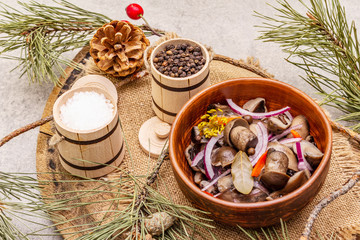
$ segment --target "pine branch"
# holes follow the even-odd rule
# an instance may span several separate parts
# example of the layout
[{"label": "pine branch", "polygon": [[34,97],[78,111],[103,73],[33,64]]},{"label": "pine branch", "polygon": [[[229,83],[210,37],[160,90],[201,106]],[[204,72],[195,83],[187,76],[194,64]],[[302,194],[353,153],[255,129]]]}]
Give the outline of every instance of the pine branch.
[{"label": "pine branch", "polygon": [[360,171],[358,171],[354,173],[354,174],[342,187],[333,192],[328,196],[320,201],[315,207],[307,220],[307,222],[302,234],[300,240],[308,240],[310,236],[312,227],[314,223],[315,220],[321,211],[321,210],[327,206],[333,201],[340,196],[346,194],[350,189],[356,185],[356,184],[360,179]]},{"label": "pine branch", "polygon": [[2,146],[13,138],[19,135],[37,127],[45,124],[53,119],[53,116],[51,115],[49,116],[44,118],[29,124],[14,131],[9,134],[1,139],[0,142],[0,147]]},{"label": "pine branch", "polygon": [[[19,6],[15,8],[4,4],[0,4],[0,15],[3,19],[0,23],[0,56],[9,59],[16,60],[20,63],[15,67],[21,70],[21,76],[26,75],[31,82],[46,82],[50,79],[55,85],[60,85],[59,76],[65,77],[64,66],[69,66],[73,68],[79,68],[78,64],[70,60],[60,57],[64,53],[88,45],[89,41],[97,29],[106,23],[113,20],[106,16],[95,12],[88,11],[64,0],[57,1],[53,0],[56,6],[51,6],[31,1],[30,3],[18,2]],[[21,50],[20,56],[16,57],[9,53],[17,49]],[[152,35],[151,29],[144,27],[146,35]],[[18,8],[22,8],[21,12]]]},{"label": "pine branch", "polygon": [[[17,8],[2,4],[0,14],[4,20],[0,24],[0,32],[2,36],[0,40],[1,55],[8,58],[18,60],[20,64],[16,67],[21,69],[21,75],[27,74],[28,78],[33,82],[43,82],[49,79],[59,86],[58,75],[64,76],[63,65],[75,67],[78,66],[70,60],[63,59],[59,56],[63,53],[86,45],[96,29],[112,19],[103,15],[82,9],[64,0],[58,1],[53,1],[59,6],[50,6],[32,1],[30,3],[18,2],[23,11],[16,10]],[[17,57],[8,56],[7,53],[17,49],[21,49],[21,55]]]},{"label": "pine branch", "polygon": [[[278,0],[279,7],[273,7],[278,13],[276,18],[266,16],[256,12],[256,16],[264,20],[262,26],[257,26],[262,29],[260,39],[266,42],[272,42],[279,43],[282,48],[289,56],[286,60],[299,68],[304,70],[306,74],[303,78],[306,82],[320,93],[325,99],[324,103],[342,111],[346,114],[340,119],[350,122],[358,122],[360,118],[360,53],[356,27],[354,22],[348,24],[344,8],[340,4],[339,0],[324,1],[320,0],[310,0],[310,4],[308,7],[303,1],[299,0],[307,10],[306,14],[301,13],[295,9],[285,0]],[[352,127],[358,131],[360,128],[359,124]]]},{"label": "pine branch", "polygon": [[[41,227],[45,227],[44,225],[38,222],[34,222],[31,218],[51,220],[50,216],[45,211],[44,205],[42,202],[42,197],[39,192],[42,189],[43,185],[39,184],[37,180],[28,174],[14,173],[8,173],[0,172],[0,239],[10,240],[23,239],[29,239],[28,234],[20,231],[14,223],[15,219],[23,227],[30,223]],[[34,229],[29,229],[29,231],[34,231]],[[57,219],[56,215],[54,219]]]}]

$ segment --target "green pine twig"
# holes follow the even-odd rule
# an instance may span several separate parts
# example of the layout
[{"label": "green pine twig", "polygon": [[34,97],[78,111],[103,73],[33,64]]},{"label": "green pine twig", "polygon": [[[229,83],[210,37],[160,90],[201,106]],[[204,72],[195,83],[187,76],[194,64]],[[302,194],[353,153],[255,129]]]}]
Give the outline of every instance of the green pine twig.
[{"label": "green pine twig", "polygon": [[[0,16],[4,19],[0,24],[0,55],[6,58],[18,60],[19,64],[16,68],[20,69],[22,75],[27,75],[30,81],[39,83],[50,80],[59,86],[58,74],[64,76],[63,65],[77,67],[73,61],[61,58],[61,54],[68,51],[87,45],[89,40],[96,29],[112,19],[103,15],[82,9],[64,0],[59,1],[53,1],[58,6],[51,6],[31,1],[30,3],[18,2],[21,11],[14,7],[5,4],[1,4]],[[21,49],[20,57],[16,57],[8,54],[16,49]]]},{"label": "green pine twig", "polygon": [[[111,21],[112,19],[104,15],[98,13],[85,10],[65,0],[53,1],[56,5],[52,6],[32,1],[30,3],[18,2],[19,6],[14,7],[0,3],[0,16],[2,20],[0,23],[0,57],[18,61],[19,63],[15,68],[20,69],[21,76],[26,75],[31,82],[41,83],[50,80],[56,85],[60,85],[59,76],[65,77],[64,66],[67,66],[78,69],[79,65],[71,60],[63,58],[61,55],[66,52],[88,45],[90,40],[98,28]],[[152,35],[153,33],[150,26],[143,27],[145,35]],[[20,50],[20,56],[15,56],[11,52],[15,50]],[[22,8],[21,12],[18,8]]]},{"label": "green pine twig", "polygon": [[[298,0],[305,8],[307,12],[303,13],[293,8],[287,0],[278,0],[279,7],[272,6],[277,13],[276,17],[270,17],[256,12],[256,16],[265,21],[259,27],[261,36],[258,38],[266,42],[274,42],[280,44],[283,51],[289,54],[287,61],[305,71],[306,76],[302,77],[305,81],[322,95],[327,100],[323,103],[341,110],[345,115],[339,119],[350,122],[360,122],[360,53],[356,27],[354,22],[348,23],[344,8],[340,4],[339,0],[331,0],[327,1],[317,0],[310,0],[310,4],[306,5],[302,0]],[[353,127],[355,131],[360,131],[360,125],[356,123]]]}]

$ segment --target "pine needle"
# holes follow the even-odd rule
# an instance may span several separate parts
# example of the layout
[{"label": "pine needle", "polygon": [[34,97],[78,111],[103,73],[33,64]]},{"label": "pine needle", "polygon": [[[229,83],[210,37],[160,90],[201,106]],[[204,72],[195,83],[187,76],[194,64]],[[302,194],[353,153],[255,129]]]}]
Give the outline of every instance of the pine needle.
[{"label": "pine needle", "polygon": [[[56,1],[52,0],[54,6],[39,3],[35,1],[26,2],[18,2],[19,6],[13,7],[0,2],[0,16],[2,20],[0,23],[0,57],[19,61],[15,68],[19,68],[21,72],[21,76],[26,75],[31,82],[41,83],[51,81],[56,85],[60,85],[59,76],[65,77],[64,66],[69,66],[73,68],[79,68],[78,64],[68,59],[64,59],[61,55],[66,52],[83,47],[87,45],[97,29],[113,19],[98,13],[85,10],[65,0]],[[11,52],[15,50],[20,50],[20,56],[15,56]],[[152,35],[151,30],[146,30],[145,35]]]},{"label": "pine needle", "polygon": [[[268,42],[274,42],[279,44],[283,51],[289,54],[287,61],[304,70],[306,74],[303,78],[307,83],[325,97],[324,103],[341,111],[347,115],[337,120],[342,120],[350,122],[360,122],[360,75],[360,53],[356,27],[354,22],[349,24],[346,17],[345,10],[341,5],[339,0],[331,0],[327,1],[317,0],[310,0],[310,4],[306,5],[302,0],[298,0],[306,9],[308,13],[304,14],[293,8],[287,0],[278,0],[278,7],[272,6],[277,13],[276,17],[271,17],[255,12],[256,16],[265,21],[259,26],[261,35],[258,39]],[[360,130],[358,125],[353,125],[355,132]]]},{"label": "pine needle", "polygon": [[[31,1],[30,3],[18,2],[19,6],[15,8],[11,6],[3,4],[0,5],[1,9],[0,14],[4,20],[0,24],[0,32],[2,36],[0,38],[0,53],[2,57],[6,57],[10,59],[19,60],[19,65],[15,68],[20,68],[22,76],[26,74],[30,81],[39,83],[50,80],[59,86],[58,74],[64,76],[63,65],[77,67],[73,61],[61,58],[60,55],[65,52],[87,45],[89,40],[96,29],[112,19],[103,15],[82,9],[64,0],[58,1],[52,1],[58,6],[51,6]],[[21,49],[21,55],[17,57],[9,55],[9,52],[17,49]],[[22,8],[21,11],[16,8]]]}]

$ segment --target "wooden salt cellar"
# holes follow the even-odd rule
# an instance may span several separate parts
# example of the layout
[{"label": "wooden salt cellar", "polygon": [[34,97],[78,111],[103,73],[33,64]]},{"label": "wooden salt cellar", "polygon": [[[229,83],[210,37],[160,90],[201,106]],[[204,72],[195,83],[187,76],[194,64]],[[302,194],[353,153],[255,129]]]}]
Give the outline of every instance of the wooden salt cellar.
[{"label": "wooden salt cellar", "polygon": [[[157,46],[152,53],[150,59],[150,63],[152,78],[151,84],[152,88],[152,107],[157,116],[162,120],[171,124],[174,120],[177,113],[188,100],[197,93],[210,85],[209,72],[209,64],[210,60],[208,51],[204,46],[197,42],[189,39],[180,38],[176,39],[172,39],[164,42]],[[193,46],[200,46],[202,53],[206,60],[204,67],[197,73],[188,77],[180,78],[174,78],[160,73],[155,67],[152,61],[157,53],[165,49],[166,46],[172,44],[176,45],[184,43],[187,43]]]},{"label": "wooden salt cellar", "polygon": [[[69,90],[57,99],[53,107],[53,113],[56,130],[57,133],[62,139],[57,145],[60,161],[63,167],[72,174],[79,176],[91,178],[95,178],[103,176],[115,170],[115,166],[120,165],[124,156],[125,148],[120,126],[117,108],[117,99],[114,99],[113,95],[104,89],[92,86],[81,86]],[[67,100],[73,96],[75,92],[82,92],[85,91],[94,91],[105,96],[114,106],[113,119],[105,125],[93,130],[75,130],[70,128],[63,124],[60,118],[60,108]]]}]

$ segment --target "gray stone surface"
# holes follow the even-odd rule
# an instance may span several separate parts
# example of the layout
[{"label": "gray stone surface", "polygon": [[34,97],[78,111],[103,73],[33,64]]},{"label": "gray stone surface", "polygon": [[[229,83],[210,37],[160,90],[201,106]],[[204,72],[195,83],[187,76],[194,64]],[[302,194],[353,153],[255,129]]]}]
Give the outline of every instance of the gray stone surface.
[{"label": "gray stone surface", "polygon": [[[270,73],[274,74],[276,79],[292,84],[311,96],[316,97],[312,89],[298,76],[304,73],[283,60],[287,55],[282,53],[278,45],[257,41],[258,31],[254,26],[262,22],[253,16],[253,10],[258,11],[267,15],[274,15],[272,10],[263,0],[229,0],[225,1],[219,0],[210,1],[202,0],[188,0],[184,1],[174,0],[154,0],[152,1],[137,1],[143,6],[146,18],[153,27],[176,32],[181,36],[193,39],[213,47],[216,53],[239,59],[246,59],[249,55],[260,59],[261,66],[267,69]],[[20,73],[18,69],[11,71],[17,63],[6,59],[0,59],[0,138],[18,128],[41,118],[46,101],[53,87],[51,83],[35,84],[30,83],[26,77],[19,79]],[[14,139],[0,148],[0,171],[11,172],[35,172],[35,161],[36,141],[39,129],[34,129]],[[81,7],[107,15],[114,19],[128,19],[123,8],[133,1],[126,0],[122,1],[100,0],[68,0]],[[356,14],[360,11],[360,5],[354,0],[342,2],[346,7],[349,19],[360,23],[360,15]],[[4,0],[1,2],[14,6],[15,0]],[[291,0],[290,2],[298,6],[305,12],[304,8],[299,5],[297,1]],[[75,57],[76,52],[65,54],[69,58]],[[24,225],[18,224],[21,230],[28,231]],[[45,237],[42,239],[61,239],[57,237]],[[136,21],[131,21],[136,24],[142,24],[142,20]],[[275,0],[268,0],[272,4],[276,4]],[[38,1],[51,4],[51,1]],[[20,54],[16,51],[13,55]],[[34,228],[30,224],[30,229]]]}]

